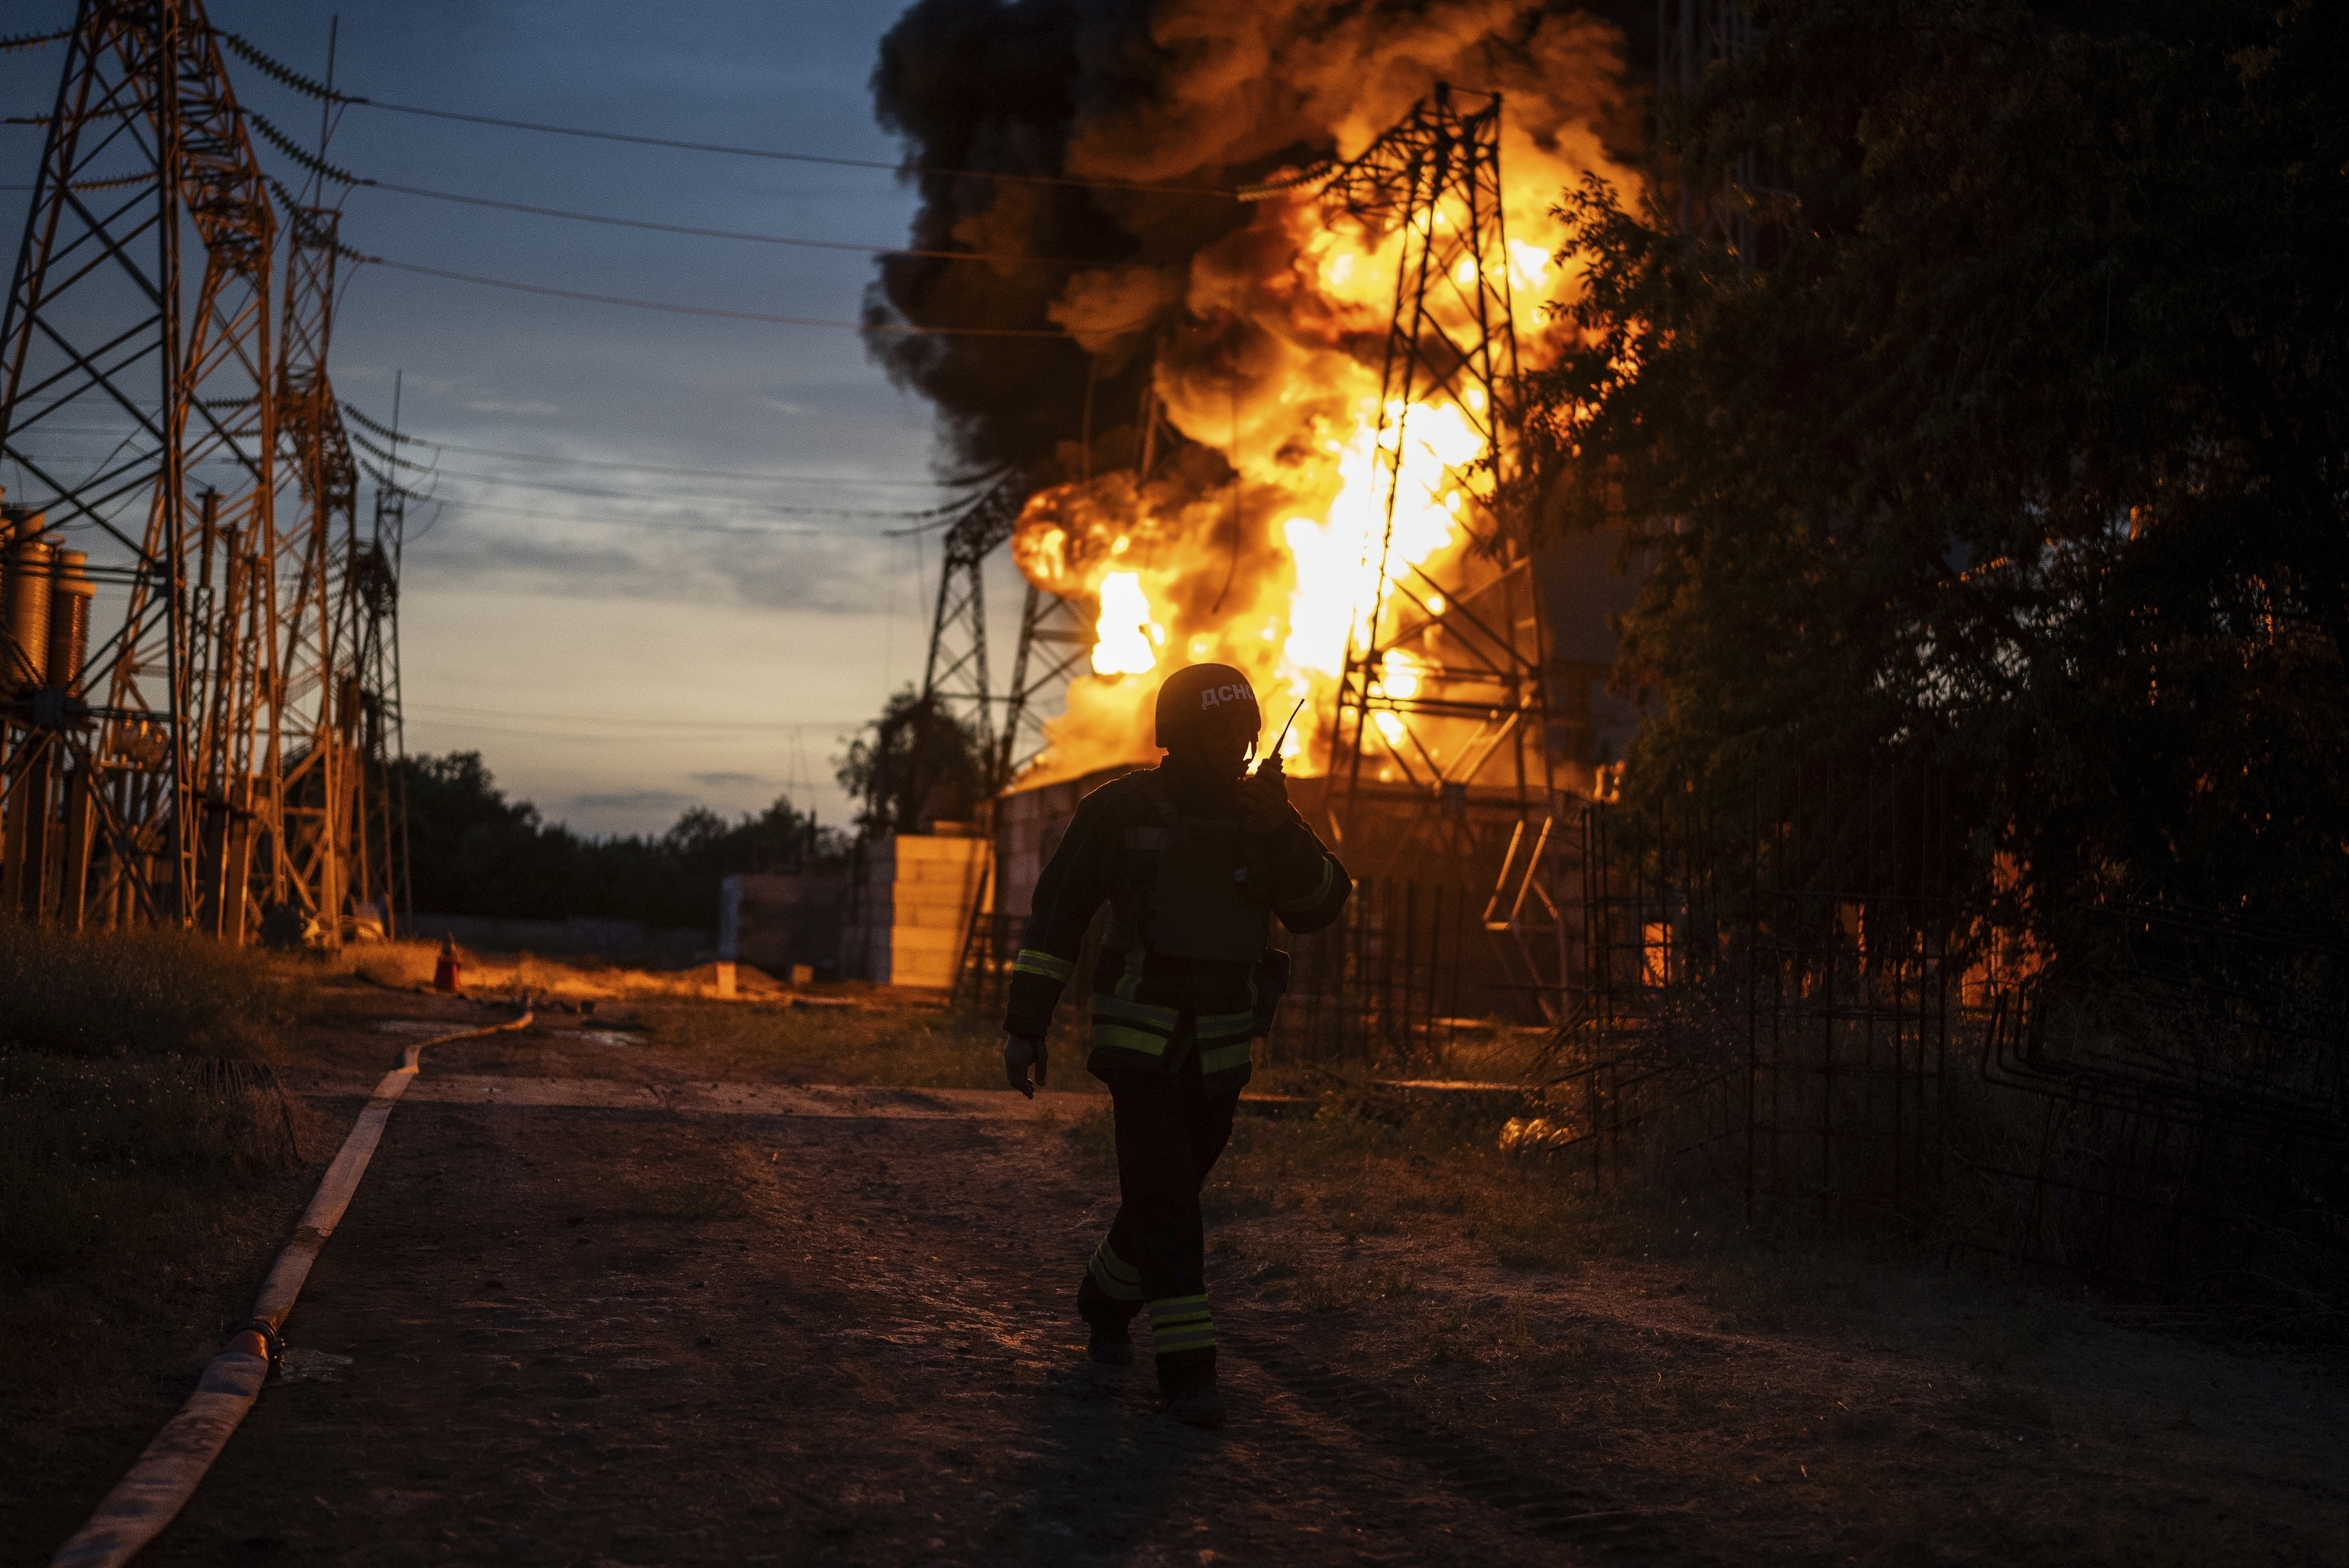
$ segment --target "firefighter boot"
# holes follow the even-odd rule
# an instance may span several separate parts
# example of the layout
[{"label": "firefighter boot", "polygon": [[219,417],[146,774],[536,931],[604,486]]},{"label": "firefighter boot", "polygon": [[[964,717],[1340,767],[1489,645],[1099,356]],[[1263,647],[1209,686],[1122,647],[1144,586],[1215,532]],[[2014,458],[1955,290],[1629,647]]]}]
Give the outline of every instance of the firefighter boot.
[{"label": "firefighter boot", "polygon": [[1159,1381],[1166,1400],[1167,1413],[1177,1421],[1200,1429],[1217,1430],[1225,1425],[1226,1409],[1216,1387],[1214,1347],[1176,1351],[1161,1350],[1156,1357]]},{"label": "firefighter boot", "polygon": [[1226,1408],[1216,1389],[1211,1385],[1173,1396],[1168,1401],[1167,1411],[1174,1418],[1189,1426],[1205,1430],[1220,1430],[1226,1423]]}]

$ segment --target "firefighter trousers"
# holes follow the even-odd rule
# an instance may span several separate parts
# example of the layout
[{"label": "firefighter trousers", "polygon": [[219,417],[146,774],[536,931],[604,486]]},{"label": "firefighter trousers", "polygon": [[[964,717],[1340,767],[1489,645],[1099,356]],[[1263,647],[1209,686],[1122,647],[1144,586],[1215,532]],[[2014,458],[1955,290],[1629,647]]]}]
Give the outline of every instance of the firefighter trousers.
[{"label": "firefighter trousers", "polygon": [[1090,1324],[1122,1330],[1141,1312],[1148,1313],[1158,1380],[1168,1396],[1214,1386],[1215,1333],[1205,1289],[1201,1189],[1231,1135],[1237,1093],[1211,1096],[1204,1091],[1195,1054],[1177,1074],[1119,1071],[1102,1074],[1112,1096],[1122,1203],[1109,1232],[1089,1262],[1079,1293],[1080,1313]]}]

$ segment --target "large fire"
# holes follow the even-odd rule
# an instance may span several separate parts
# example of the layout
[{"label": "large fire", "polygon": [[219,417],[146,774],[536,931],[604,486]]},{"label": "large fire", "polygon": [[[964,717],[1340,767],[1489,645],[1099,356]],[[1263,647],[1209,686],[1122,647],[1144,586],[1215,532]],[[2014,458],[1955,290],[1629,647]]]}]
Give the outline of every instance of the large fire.
[{"label": "large fire", "polygon": [[[1485,502],[1493,480],[1475,419],[1485,410],[1440,399],[1380,410],[1381,370],[1405,237],[1330,211],[1308,187],[1262,202],[1247,225],[1192,257],[1179,288],[1193,333],[1162,342],[1153,384],[1166,419],[1230,467],[1167,465],[1145,477],[1128,468],[1032,497],[1014,532],[1014,560],[1030,581],[1092,614],[1099,640],[1031,778],[1061,777],[1147,755],[1149,701],[1165,671],[1210,659],[1246,670],[1271,712],[1307,698],[1307,714],[1284,748],[1294,773],[1329,767],[1332,701],[1351,645],[1382,646],[1445,610],[1438,585],[1489,581],[1494,570],[1473,548],[1493,525]],[[1555,309],[1576,282],[1553,258],[1567,238],[1552,211],[1559,191],[1592,169],[1619,178],[1585,127],[1549,127],[1537,140],[1504,107],[1502,169],[1506,271],[1520,364],[1536,369],[1555,353]],[[1075,277],[1053,313],[1093,353],[1131,348],[1131,323],[1092,306],[1102,298],[1149,293],[1150,281],[1091,272]],[[1376,676],[1385,693],[1407,699],[1428,676],[1424,643],[1385,652]],[[1489,742],[1475,725],[1455,723],[1414,738],[1420,749],[1471,751]],[[1396,476],[1391,538],[1376,449],[1383,427]],[[1399,719],[1381,712],[1372,720],[1398,762],[1407,741]],[[1433,309],[1464,310],[1475,291],[1430,290]]]}]

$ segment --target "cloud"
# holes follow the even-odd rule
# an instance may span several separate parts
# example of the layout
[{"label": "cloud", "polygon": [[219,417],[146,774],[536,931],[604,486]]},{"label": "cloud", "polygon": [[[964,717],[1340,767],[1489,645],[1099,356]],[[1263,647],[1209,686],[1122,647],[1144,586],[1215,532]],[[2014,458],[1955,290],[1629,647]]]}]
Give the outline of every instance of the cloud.
[{"label": "cloud", "polygon": [[694,797],[666,790],[648,789],[607,793],[585,793],[573,797],[564,804],[566,809],[585,812],[618,811],[668,811],[680,810],[698,803]]},{"label": "cloud", "polygon": [[765,787],[781,782],[754,773],[730,771],[691,773],[688,776],[691,781],[709,789],[721,789],[734,787]]},{"label": "cloud", "polygon": [[559,406],[533,400],[479,399],[460,405],[470,412],[492,414],[512,414],[542,416],[558,414],[564,411]]},{"label": "cloud", "polygon": [[[787,533],[707,531],[736,525],[709,514],[687,513],[635,526],[610,526],[563,520],[511,520],[451,502],[444,520],[409,547],[404,570],[409,585],[512,592],[537,597],[622,598],[682,603],[730,602],[762,609],[859,614],[909,602],[911,560],[898,542],[845,532]],[[592,515],[604,515],[616,503],[596,502]]]}]

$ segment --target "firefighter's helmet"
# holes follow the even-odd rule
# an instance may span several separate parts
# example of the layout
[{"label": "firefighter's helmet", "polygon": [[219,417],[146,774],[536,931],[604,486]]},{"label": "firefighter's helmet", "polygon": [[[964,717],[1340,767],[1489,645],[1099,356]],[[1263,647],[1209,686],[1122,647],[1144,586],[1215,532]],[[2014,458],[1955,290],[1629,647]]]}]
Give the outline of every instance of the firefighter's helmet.
[{"label": "firefighter's helmet", "polygon": [[1263,722],[1256,696],[1245,673],[1225,664],[1202,664],[1181,668],[1166,677],[1156,698],[1154,744],[1168,748],[1206,715],[1238,710],[1259,730]]}]

